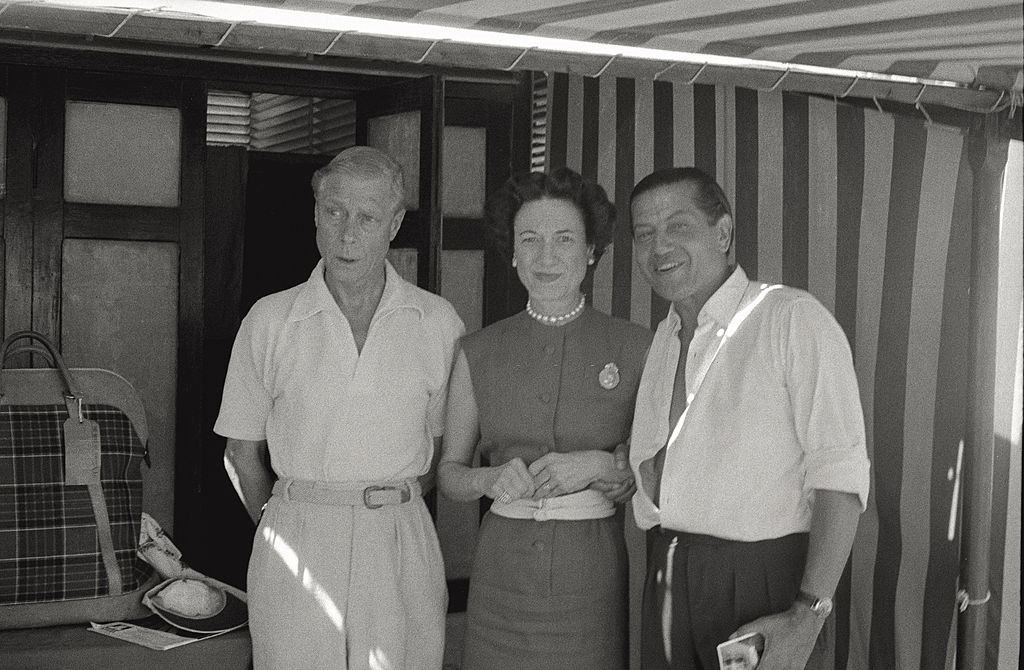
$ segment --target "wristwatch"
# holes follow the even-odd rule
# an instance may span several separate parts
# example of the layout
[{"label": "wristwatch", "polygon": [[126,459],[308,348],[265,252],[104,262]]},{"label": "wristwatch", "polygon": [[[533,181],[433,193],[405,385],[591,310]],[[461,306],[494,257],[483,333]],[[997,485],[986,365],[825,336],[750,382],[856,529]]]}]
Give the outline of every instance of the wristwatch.
[{"label": "wristwatch", "polygon": [[828,597],[820,598],[801,590],[796,597],[796,601],[801,602],[807,605],[817,618],[822,619],[826,618],[831,612],[833,608],[833,603],[832,599]]}]

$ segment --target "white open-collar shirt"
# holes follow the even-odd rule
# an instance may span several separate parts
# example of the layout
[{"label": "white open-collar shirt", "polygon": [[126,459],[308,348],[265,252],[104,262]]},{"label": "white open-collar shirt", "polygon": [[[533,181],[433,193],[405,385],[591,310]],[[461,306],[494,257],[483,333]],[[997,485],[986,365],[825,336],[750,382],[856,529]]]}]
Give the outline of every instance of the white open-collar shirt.
[{"label": "white open-collar shirt", "polygon": [[[669,412],[680,347],[680,319],[673,306],[657,329],[639,387],[631,439],[630,461],[639,485],[633,500],[635,518],[641,529],[660,525],[669,529],[743,541],[757,541],[809,530],[813,489],[844,491],[857,494],[864,509],[870,485],[863,416],[852,359],[846,336],[831,314],[812,295],[794,288],[753,282],[738,266],[701,309],[686,361],[687,406],[676,426],[669,427]],[[660,508],[653,503],[638,467],[668,443],[660,486]]]},{"label": "white open-collar shirt", "polygon": [[456,342],[465,330],[462,321],[448,302],[403,280],[387,261],[385,287],[361,353],[357,351],[350,325],[326,286],[322,260],[305,283],[260,299],[243,320],[234,343],[215,432],[229,438],[267,441],[274,470],[278,477],[333,482],[371,482],[416,477],[428,471],[433,453],[433,438],[442,434],[448,383]]}]

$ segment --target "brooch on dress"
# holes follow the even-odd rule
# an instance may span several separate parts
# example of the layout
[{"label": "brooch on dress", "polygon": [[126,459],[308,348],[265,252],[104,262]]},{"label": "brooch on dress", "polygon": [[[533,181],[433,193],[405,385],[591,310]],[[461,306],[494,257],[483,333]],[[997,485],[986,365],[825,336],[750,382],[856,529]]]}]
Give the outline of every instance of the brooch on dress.
[{"label": "brooch on dress", "polygon": [[598,380],[600,384],[604,389],[609,390],[614,389],[620,383],[620,376],[618,366],[613,362],[608,362],[598,374]]}]

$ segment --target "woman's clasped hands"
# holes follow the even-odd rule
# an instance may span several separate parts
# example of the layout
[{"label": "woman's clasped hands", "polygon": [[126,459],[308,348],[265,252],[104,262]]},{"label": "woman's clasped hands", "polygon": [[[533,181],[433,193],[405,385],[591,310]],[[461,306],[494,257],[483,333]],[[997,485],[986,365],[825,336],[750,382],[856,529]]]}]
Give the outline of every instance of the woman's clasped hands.
[{"label": "woman's clasped hands", "polygon": [[497,501],[506,504],[516,499],[527,498],[536,500],[569,494],[591,487],[602,492],[610,499],[616,502],[622,502],[630,497],[634,491],[632,474],[629,469],[624,450],[613,452],[595,451],[550,452],[527,465],[521,457],[515,457],[502,465],[491,468],[488,495]]}]

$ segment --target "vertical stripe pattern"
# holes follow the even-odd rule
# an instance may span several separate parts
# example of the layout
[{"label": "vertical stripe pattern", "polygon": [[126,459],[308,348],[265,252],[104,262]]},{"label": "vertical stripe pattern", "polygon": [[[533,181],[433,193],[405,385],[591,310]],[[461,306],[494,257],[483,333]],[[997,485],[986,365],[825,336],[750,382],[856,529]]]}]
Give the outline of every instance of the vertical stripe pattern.
[{"label": "vertical stripe pattern", "polygon": [[779,168],[783,163],[783,102],[781,92],[758,93],[758,190],[758,276],[764,282],[777,283],[783,280],[783,170]]},{"label": "vertical stripe pattern", "polygon": [[869,649],[874,597],[874,567],[879,535],[879,527],[876,490],[879,473],[874,457],[876,440],[873,431],[875,408],[874,378],[877,369],[881,306],[882,280],[885,269],[886,247],[886,228],[893,159],[892,147],[895,128],[891,117],[871,111],[863,112],[864,134],[864,166],[859,245],[859,262],[856,301],[856,337],[854,342],[855,362],[865,419],[868,454],[872,462],[872,489],[866,512],[862,514],[851,556],[851,593],[859,594],[855,600],[851,596],[849,630],[849,668],[867,668],[867,656],[864,652]]},{"label": "vertical stripe pattern", "polygon": [[916,520],[901,526],[903,551],[896,596],[896,628],[907,640],[898,645],[900,667],[920,667],[920,647],[916,641],[922,639],[924,590],[929,556],[930,484],[934,438],[933,431],[941,320],[934,317],[941,313],[943,284],[952,215],[954,190],[948,186],[956,183],[962,140],[961,135],[942,129],[929,129],[923,163],[927,167],[922,176],[916,241],[913,258],[914,268],[910,307],[910,331],[906,360],[906,377],[917,382],[907,386],[904,426],[905,432],[900,503],[900,518]]},{"label": "vertical stripe pattern", "polygon": [[[836,179],[835,304],[835,316],[849,340],[855,359],[859,359],[856,340],[857,296],[860,244],[860,221],[862,204],[865,162],[864,129],[863,109],[842,105],[835,108],[836,126]],[[838,585],[836,595],[836,668],[846,668],[849,657],[851,626],[853,565],[855,560],[851,556]]]},{"label": "vertical stripe pattern", "polygon": [[920,123],[903,118],[896,118],[893,153],[900,158],[893,165],[886,236],[886,265],[883,279],[878,356],[875,380],[875,407],[873,427],[875,445],[873,466],[877,475],[875,492],[879,519],[879,536],[886,539],[878,544],[875,567],[870,657],[870,667],[897,667],[896,645],[898,636],[895,599],[903,549],[900,510],[901,483],[903,474],[904,420],[907,381],[906,368],[914,253],[919,207],[919,187],[924,167],[925,132]]},{"label": "vertical stripe pattern", "polygon": [[962,317],[969,312],[969,279],[962,270],[970,265],[971,236],[970,197],[973,181],[966,159],[966,141],[961,137],[960,156],[953,193],[952,216],[944,273],[942,314],[933,415],[933,445],[930,481],[930,543],[925,582],[923,633],[920,646],[922,667],[948,667],[947,643],[944,637],[955,622],[955,610],[943,595],[957,588],[959,565],[960,537],[958,524],[953,526],[953,533],[949,534],[951,514],[955,519],[958,510],[952,505],[958,450],[965,423],[965,405],[960,401],[960,390],[968,385],[967,367],[961,364],[963,353],[968,350],[968,321]]},{"label": "vertical stripe pattern", "polygon": [[604,77],[594,80],[567,74],[562,102],[566,124],[583,130],[552,133],[550,155],[575,160],[614,196],[620,217],[614,247],[601,262],[593,278],[593,304],[600,309],[654,327],[669,305],[652,293],[631,262],[628,195],[634,183],[656,169],[693,164],[716,176],[732,200],[736,225],[735,256],[751,276],[806,288],[833,312],[849,339],[859,381],[872,466],[872,490],[836,600],[837,622],[836,669],[858,670],[882,667],[941,668],[951,665],[959,532],[947,538],[957,446],[964,429],[964,365],[969,274],[971,178],[962,134],[957,130],[800,94]]}]

